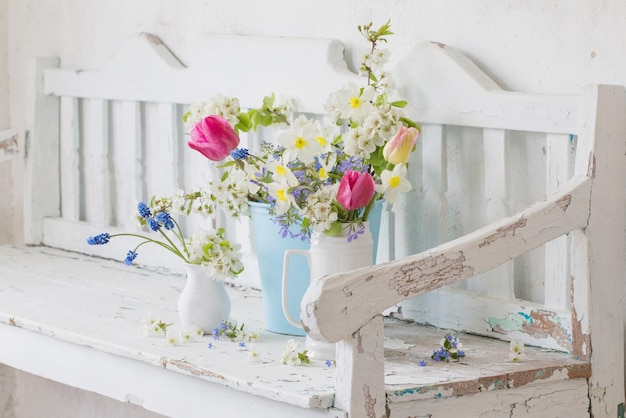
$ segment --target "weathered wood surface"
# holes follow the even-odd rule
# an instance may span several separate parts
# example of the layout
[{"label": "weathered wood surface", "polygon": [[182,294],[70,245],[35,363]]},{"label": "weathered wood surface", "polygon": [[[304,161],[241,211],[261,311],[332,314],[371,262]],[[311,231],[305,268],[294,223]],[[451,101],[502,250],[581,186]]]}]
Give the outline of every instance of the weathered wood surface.
[{"label": "weathered wood surface", "polygon": [[[2,246],[0,250],[0,335],[0,341],[13,341],[0,346],[0,362],[55,380],[137,404],[164,414],[198,407],[197,401],[184,406],[185,393],[225,393],[216,386],[238,391],[243,398],[261,402],[260,414],[273,410],[271,404],[263,404],[268,400],[282,402],[283,417],[300,407],[297,417],[323,412],[333,416],[343,416],[340,410],[324,411],[335,403],[335,368],[316,361],[311,366],[293,367],[280,364],[282,348],[289,337],[263,331],[260,292],[231,286],[228,290],[233,302],[232,318],[245,323],[248,328],[262,330],[257,347],[264,360],[261,364],[246,362],[247,352],[238,350],[236,343],[216,341],[204,336],[199,342],[173,347],[164,344],[162,339],[141,336],[141,319],[150,313],[177,324],[176,302],[184,281],[183,276],[128,267],[120,263],[44,247],[25,248]],[[460,364],[434,363],[429,357],[444,334],[443,330],[390,320],[386,322],[385,359],[385,394],[395,404],[470,395],[485,391],[500,391],[541,381],[584,379],[589,375],[589,365],[561,353],[527,348],[528,362],[508,363],[508,343],[469,335],[460,336],[469,355]],[[153,378],[162,383],[167,382],[169,402],[147,382]],[[123,383],[112,374],[130,372],[129,383]],[[418,360],[427,360],[428,367],[418,367]],[[214,342],[215,348],[208,350],[207,342]],[[370,339],[378,334],[363,335]],[[165,376],[159,370],[170,371]],[[201,407],[195,413],[204,413]]]},{"label": "weathered wood surface", "polygon": [[589,211],[590,181],[587,177],[574,180],[557,195],[536,204],[521,213],[487,226],[475,232],[422,253],[375,266],[330,276],[312,285],[302,301],[302,321],[310,335],[323,340],[335,342],[350,336],[375,316],[394,304],[413,296],[440,288],[489,270],[561,235],[586,225]]}]

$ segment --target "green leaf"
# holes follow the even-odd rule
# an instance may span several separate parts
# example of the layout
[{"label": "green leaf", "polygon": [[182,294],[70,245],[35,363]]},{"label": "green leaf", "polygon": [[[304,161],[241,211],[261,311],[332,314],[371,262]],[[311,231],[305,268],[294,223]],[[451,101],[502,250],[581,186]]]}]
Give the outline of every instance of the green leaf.
[{"label": "green leaf", "polygon": [[225,168],[230,167],[236,164],[236,162],[232,160],[231,160],[217,166],[217,168]]},{"label": "green leaf", "polygon": [[378,108],[379,107],[383,105],[387,102],[387,95],[383,93],[384,94],[380,94],[376,99],[375,104]]},{"label": "green leaf", "polygon": [[337,221],[332,224],[330,228],[324,231],[323,231],[326,235],[331,236],[338,236],[341,234],[342,228],[342,223]]},{"label": "green leaf", "polygon": [[257,111],[252,115],[251,119],[254,130],[259,126],[269,126],[272,122],[272,116],[266,113],[261,111]]},{"label": "green leaf", "polygon": [[191,111],[186,112],[183,116],[183,122],[185,122],[186,123],[191,116]]},{"label": "green leaf", "polygon": [[248,132],[252,127],[252,123],[248,113],[240,113],[240,114],[238,118],[238,123],[233,127],[237,130],[239,130],[244,132]]},{"label": "green leaf", "polygon": [[265,96],[263,99],[263,104],[262,108],[268,110],[270,110],[274,108],[275,95],[272,92],[271,96]]},{"label": "green leaf", "polygon": [[407,101],[403,100],[399,100],[397,101],[391,102],[391,106],[399,108],[403,108],[406,107],[407,103]]},{"label": "green leaf", "polygon": [[389,35],[393,35],[394,33],[390,31],[390,18],[386,23],[379,28],[374,34],[375,37],[378,38]]},{"label": "green leaf", "polygon": [[417,123],[406,117],[401,117],[400,120],[405,123],[408,127],[412,127],[416,128],[421,131],[421,129],[419,125]]}]

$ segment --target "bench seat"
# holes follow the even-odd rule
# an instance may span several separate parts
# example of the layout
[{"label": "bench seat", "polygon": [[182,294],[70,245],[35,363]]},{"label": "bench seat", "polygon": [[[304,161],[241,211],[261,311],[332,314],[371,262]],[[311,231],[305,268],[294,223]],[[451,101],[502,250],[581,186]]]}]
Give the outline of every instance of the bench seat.
[{"label": "bench seat", "polygon": [[[333,410],[335,369],[319,361],[300,367],[282,365],[280,360],[285,342],[291,337],[264,331],[260,290],[235,284],[227,288],[233,303],[231,318],[246,324],[246,328],[261,332],[256,348],[261,353],[262,363],[249,363],[246,351],[238,349],[237,343],[213,340],[212,336],[204,336],[197,342],[169,347],[162,339],[142,336],[141,321],[150,312],[167,322],[178,323],[176,302],[184,284],[184,276],[163,270],[128,267],[122,263],[43,246],[24,247],[0,246],[0,363],[53,380],[119,400],[140,405],[149,410],[169,416],[204,416],[208,404],[217,413],[220,398],[241,399],[224,410],[234,416],[238,407],[244,412],[256,407],[268,416],[345,416],[343,411]],[[581,404],[586,404],[587,378],[592,374],[589,362],[576,360],[566,353],[527,347],[527,359],[519,364],[508,361],[509,343],[500,340],[464,334],[459,336],[468,355],[458,364],[431,361],[430,355],[446,331],[391,318],[385,318],[385,383],[390,416],[403,416],[405,409],[415,410],[414,402],[423,402],[420,411],[436,410],[442,399],[470,395],[483,396],[485,401],[471,404],[496,411],[497,399],[505,399],[509,389],[528,388],[528,399],[541,399],[535,391],[549,381],[553,390],[581,391]],[[519,402],[500,402],[503,411]],[[427,360],[427,367],[419,367],[418,360]]]}]

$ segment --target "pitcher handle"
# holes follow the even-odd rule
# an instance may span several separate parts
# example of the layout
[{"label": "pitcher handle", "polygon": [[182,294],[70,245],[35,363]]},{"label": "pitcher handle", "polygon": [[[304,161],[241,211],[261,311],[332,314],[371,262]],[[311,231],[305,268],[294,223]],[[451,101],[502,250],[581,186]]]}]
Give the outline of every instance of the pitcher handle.
[{"label": "pitcher handle", "polygon": [[301,329],[303,328],[301,322],[295,319],[292,315],[289,309],[288,298],[288,279],[289,281],[288,273],[290,258],[293,255],[302,255],[306,257],[310,267],[310,254],[308,250],[303,250],[293,249],[291,250],[286,250],[284,254],[283,268],[282,285],[282,307],[285,317],[290,324],[296,327]]}]

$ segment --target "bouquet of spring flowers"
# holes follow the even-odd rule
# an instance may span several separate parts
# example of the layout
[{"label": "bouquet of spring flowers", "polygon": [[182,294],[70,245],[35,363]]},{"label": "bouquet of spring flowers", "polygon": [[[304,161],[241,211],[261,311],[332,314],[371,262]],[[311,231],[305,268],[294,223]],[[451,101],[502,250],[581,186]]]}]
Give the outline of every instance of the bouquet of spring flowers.
[{"label": "bouquet of spring flowers", "polygon": [[[331,94],[326,105],[327,114],[323,121],[296,114],[292,103],[278,103],[273,95],[265,98],[260,108],[241,111],[237,98],[218,95],[209,102],[193,104],[184,119],[190,130],[189,146],[209,159],[220,163],[223,174],[220,179],[212,179],[201,189],[189,193],[179,192],[175,198],[175,209],[187,213],[194,211],[211,215],[219,210],[234,218],[249,214],[248,202],[262,202],[271,204],[271,212],[283,227],[282,233],[285,237],[293,224],[299,226],[299,235],[306,240],[313,230],[337,236],[345,227],[350,229],[349,240],[356,238],[368,216],[374,202],[383,199],[392,205],[400,193],[410,191],[411,185],[406,177],[408,160],[419,135],[419,126],[404,114],[405,100],[391,100],[393,83],[384,66],[389,58],[389,52],[379,47],[391,33],[389,21],[374,31],[371,23],[357,28],[371,46],[360,67],[364,85],[350,84]],[[239,132],[271,126],[279,131],[273,143],[266,142],[253,151],[240,147]]]},{"label": "bouquet of spring flowers", "polygon": [[133,249],[129,250],[124,261],[126,265],[131,265],[138,255],[139,248],[147,244],[154,244],[171,252],[189,264],[197,264],[203,266],[211,276],[218,279],[229,278],[234,278],[243,271],[244,267],[241,260],[240,245],[230,243],[225,237],[225,230],[221,228],[216,230],[210,228],[198,230],[190,239],[186,240],[176,220],[171,215],[173,201],[169,198],[153,198],[149,205],[142,202],[138,203],[136,219],[139,225],[147,228],[152,232],[157,234],[157,238],[141,234],[129,233],[110,234],[104,233],[89,237],[86,242],[90,245],[103,245],[108,243],[112,238],[120,236],[128,236],[138,238],[139,242]]}]

